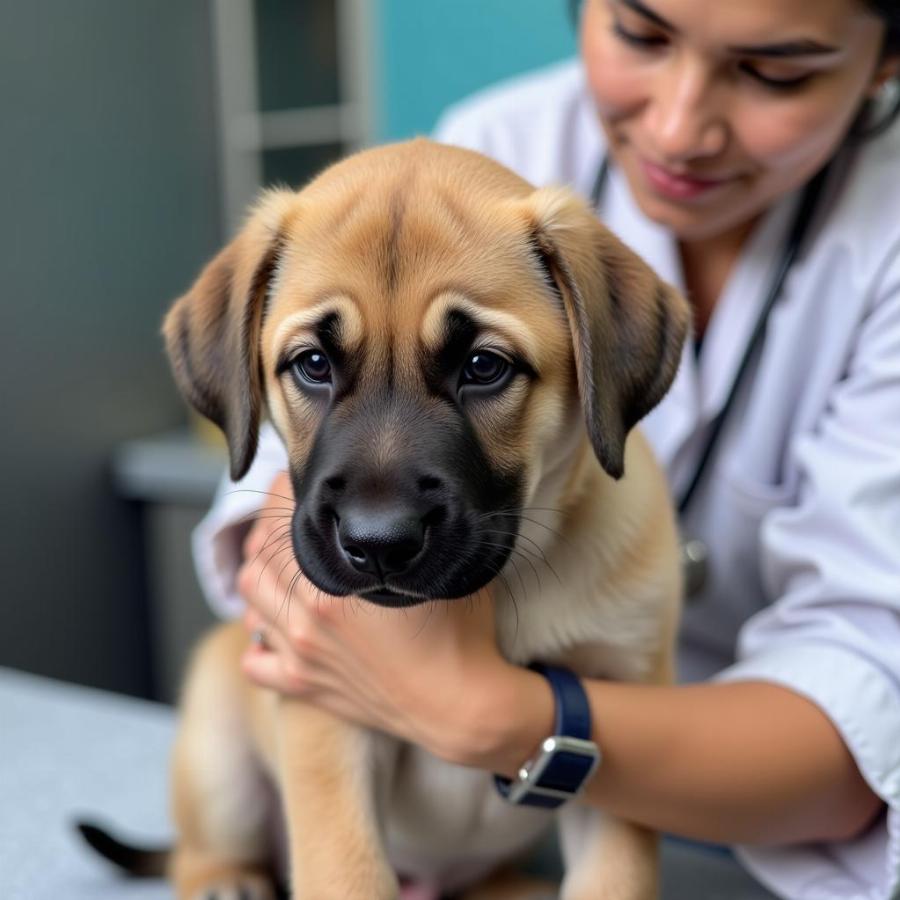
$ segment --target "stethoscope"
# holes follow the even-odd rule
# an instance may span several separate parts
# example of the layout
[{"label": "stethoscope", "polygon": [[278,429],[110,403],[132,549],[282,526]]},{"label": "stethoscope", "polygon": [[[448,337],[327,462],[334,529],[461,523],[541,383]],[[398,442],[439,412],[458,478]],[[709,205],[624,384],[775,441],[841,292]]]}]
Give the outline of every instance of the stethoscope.
[{"label": "stethoscope", "polygon": [[[767,291],[764,302],[722,407],[708,426],[708,434],[692,476],[681,496],[675,500],[679,519],[683,524],[689,506],[709,468],[708,464],[746,372],[764,340],[768,317],[781,293],[788,275],[800,251],[819,201],[831,166],[826,164],[806,185],[792,220],[787,240]],[[697,597],[706,585],[709,562],[709,551],[705,542],[697,537],[683,536],[681,544],[681,558],[685,595],[689,599]],[[610,166],[609,157],[605,155],[600,164],[591,193],[592,208],[598,212],[603,192],[608,182]]]}]

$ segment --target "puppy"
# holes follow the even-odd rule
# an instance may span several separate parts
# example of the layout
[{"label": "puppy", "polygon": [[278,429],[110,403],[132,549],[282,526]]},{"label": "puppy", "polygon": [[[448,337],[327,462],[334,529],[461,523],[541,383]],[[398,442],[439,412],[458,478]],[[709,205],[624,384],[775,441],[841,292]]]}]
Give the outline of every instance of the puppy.
[{"label": "puppy", "polygon": [[[360,153],[328,169],[299,193],[277,190],[264,194],[240,234],[211,262],[166,318],[164,332],[177,383],[194,407],[221,427],[227,437],[232,478],[241,478],[254,459],[260,419],[269,417],[287,447],[296,502],[292,523],[293,552],[307,577],[326,593],[395,606],[465,597],[514,567],[516,551],[547,560],[523,567],[495,592],[499,648],[514,663],[542,662],[568,667],[583,676],[658,683],[670,681],[681,584],[676,533],[666,483],[635,424],[661,399],[676,371],[690,315],[683,299],[596,221],[590,210],[565,189],[539,189],[476,153],[418,140]],[[273,849],[268,824],[283,804],[292,897],[319,900],[389,900],[398,896],[397,872],[432,881],[449,893],[470,888],[535,841],[551,813],[510,805],[495,792],[490,774],[457,767],[245,682],[237,664],[247,636],[233,623],[215,631],[198,649],[188,678],[174,760],[174,809],[179,835],[170,870],[180,898],[270,898]],[[656,894],[655,840],[646,831],[573,801],[559,817],[567,872],[561,897],[642,900]]]}]

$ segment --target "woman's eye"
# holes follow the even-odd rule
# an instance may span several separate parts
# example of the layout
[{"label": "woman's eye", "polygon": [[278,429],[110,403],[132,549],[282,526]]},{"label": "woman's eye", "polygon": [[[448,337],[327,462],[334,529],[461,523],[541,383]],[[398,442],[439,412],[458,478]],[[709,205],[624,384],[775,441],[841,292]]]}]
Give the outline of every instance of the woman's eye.
[{"label": "woman's eye", "polygon": [[293,368],[296,374],[305,382],[317,385],[331,383],[332,377],[332,371],[330,363],[325,354],[317,350],[307,350],[297,356],[293,363]]},{"label": "woman's eye", "polygon": [[766,74],[750,63],[743,63],[741,66],[742,71],[764,86],[776,90],[789,91],[805,84],[811,80],[813,76],[812,73],[805,73],[800,75],[788,77],[774,77]]},{"label": "woman's eye", "polygon": [[626,29],[620,22],[614,21],[612,28],[613,32],[617,37],[628,45],[642,49],[652,48],[660,46],[665,43],[665,37],[657,33],[640,33]]},{"label": "woman's eye", "polygon": [[497,383],[510,371],[510,364],[507,360],[495,353],[488,351],[477,351],[469,357],[462,371],[462,384],[488,385]]}]

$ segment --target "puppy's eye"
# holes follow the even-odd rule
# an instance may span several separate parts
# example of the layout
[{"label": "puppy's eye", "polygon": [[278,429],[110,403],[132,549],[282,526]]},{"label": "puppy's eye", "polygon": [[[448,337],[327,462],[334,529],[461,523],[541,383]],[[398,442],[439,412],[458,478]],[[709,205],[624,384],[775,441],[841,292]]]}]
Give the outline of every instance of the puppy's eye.
[{"label": "puppy's eye", "polygon": [[471,384],[476,385],[494,385],[502,381],[508,374],[511,368],[510,364],[507,360],[495,353],[488,351],[477,351],[469,357],[462,371],[461,378],[461,385]]},{"label": "puppy's eye", "polygon": [[312,349],[303,352],[295,358],[292,365],[295,375],[304,382],[317,385],[332,383],[332,369],[328,359],[322,351]]}]

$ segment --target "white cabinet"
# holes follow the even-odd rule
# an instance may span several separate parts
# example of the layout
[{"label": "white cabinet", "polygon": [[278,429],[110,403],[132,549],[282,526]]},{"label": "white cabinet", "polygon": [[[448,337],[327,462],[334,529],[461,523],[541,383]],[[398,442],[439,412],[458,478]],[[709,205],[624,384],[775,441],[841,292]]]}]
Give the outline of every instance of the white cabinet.
[{"label": "white cabinet", "polygon": [[212,26],[217,74],[223,223],[226,237],[232,235],[261,186],[276,183],[298,187],[328,163],[371,142],[372,130],[372,0],[212,0]]}]

